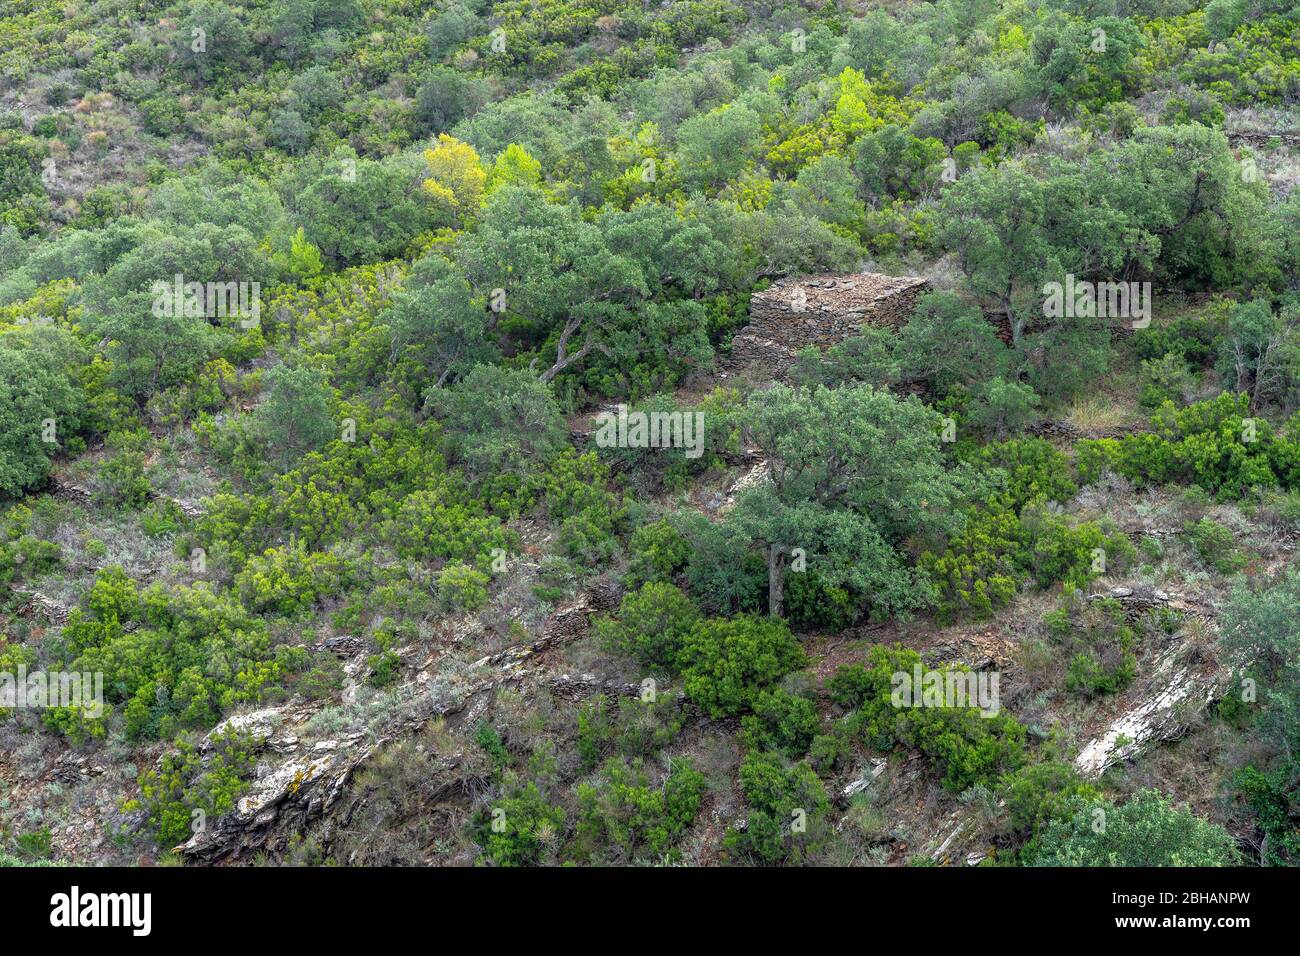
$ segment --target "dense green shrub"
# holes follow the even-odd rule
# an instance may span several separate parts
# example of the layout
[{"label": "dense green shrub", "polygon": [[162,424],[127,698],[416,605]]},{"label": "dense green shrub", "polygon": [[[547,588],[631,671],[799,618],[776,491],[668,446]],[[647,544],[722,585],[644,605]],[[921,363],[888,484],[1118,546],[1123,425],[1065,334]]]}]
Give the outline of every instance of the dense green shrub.
[{"label": "dense green shrub", "polygon": [[1069,459],[1044,439],[1028,438],[993,443],[983,446],[979,453],[980,461],[987,466],[999,469],[1005,474],[1005,489],[1010,506],[1018,512],[1030,504],[1043,504],[1050,502],[1067,503],[1078,490],[1072,478]]},{"label": "dense green shrub", "polygon": [[690,544],[669,519],[665,518],[658,521],[640,526],[633,533],[628,545],[629,563],[624,578],[625,584],[630,587],[637,587],[648,582],[670,582],[685,566],[691,555]]},{"label": "dense green shrub", "polygon": [[187,740],[179,741],[176,750],[164,754],[157,768],[145,770],[139,777],[140,797],[126,804],[125,809],[144,808],[159,845],[167,849],[184,843],[199,829],[212,825],[219,816],[232,810],[237,799],[247,787],[254,768],[257,741],[232,731],[212,738],[212,750],[205,754]]},{"label": "dense green shrub", "polygon": [[805,861],[824,842],[829,800],[822,782],[806,763],[789,764],[776,753],[754,752],[746,756],[740,770],[740,788],[750,808],[744,830],[729,830],[723,843],[728,850],[768,865],[784,861],[797,864]]},{"label": "dense green shrub", "polygon": [[578,786],[576,790],[578,805],[574,842],[580,856],[585,858],[614,851],[627,860],[646,855],[655,860],[662,859],[696,818],[705,792],[705,777],[684,760],[675,760],[659,788],[651,786],[648,775],[640,764],[611,758],[595,782]]},{"label": "dense green shrub", "polygon": [[778,688],[758,694],[754,701],[752,713],[742,718],[741,727],[746,746],[752,750],[769,750],[779,752],[792,759],[803,756],[808,750],[819,729],[821,721],[814,703],[808,699]]},{"label": "dense green shrub", "polygon": [[1221,574],[1231,574],[1241,570],[1248,563],[1248,558],[1237,548],[1235,537],[1231,529],[1207,517],[1203,517],[1199,520],[1186,525],[1184,529],[1195,553],[1201,561]]},{"label": "dense green shrub", "polygon": [[979,616],[989,615],[1010,601],[1025,575],[1023,568],[1028,562],[1029,534],[1014,511],[992,503],[989,507],[966,512],[964,528],[949,540],[943,553],[923,552],[919,564],[938,594],[941,619],[949,620],[963,613]]},{"label": "dense green shrub", "polygon": [[1300,811],[1295,802],[1297,770],[1293,762],[1265,771],[1251,765],[1234,773],[1233,786],[1242,796],[1266,838],[1261,854],[1264,864],[1274,866],[1300,866]]},{"label": "dense green shrub", "polygon": [[1216,306],[1216,310],[1205,316],[1181,318],[1168,323],[1156,324],[1135,331],[1133,337],[1135,353],[1139,359],[1146,361],[1158,361],[1170,355],[1176,356],[1192,367],[1203,367],[1211,363],[1218,350],[1218,341],[1222,333],[1222,322],[1217,314],[1222,308]]},{"label": "dense green shrub", "polygon": [[[894,703],[895,674],[905,674],[910,679],[921,662],[918,653],[901,647],[889,648],[877,644],[869,650],[865,672],[853,671],[841,678],[837,688],[841,701],[862,697],[860,726],[867,742],[886,748],[902,745],[916,748],[935,764],[947,789],[958,792],[979,783],[992,787],[1001,773],[1016,769],[1024,760],[1025,727],[1011,717],[999,712],[984,716],[971,701],[969,706],[899,706]],[[934,672],[946,678],[949,672],[960,673],[961,669],[942,667]]]},{"label": "dense green shrub", "polygon": [[1075,800],[1093,802],[1101,796],[1093,786],[1082,779],[1073,765],[1065,761],[1048,759],[1038,763],[1029,764],[1003,776],[997,785],[1005,801],[1009,825],[1013,830],[1023,835],[1035,834],[1051,821],[1066,814]]},{"label": "dense green shrub", "polygon": [[879,689],[876,684],[876,675],[862,663],[840,665],[826,683],[827,692],[833,701],[842,708],[855,710],[863,705]]},{"label": "dense green shrub", "polygon": [[1193,378],[1185,359],[1176,353],[1170,352],[1159,359],[1142,361],[1142,386],[1138,402],[1145,408],[1156,409],[1168,402],[1178,405],[1184,404],[1185,396],[1192,390]]},{"label": "dense green shrub", "polygon": [[784,621],[754,616],[745,616],[729,619],[712,618],[701,621],[687,632],[678,657],[687,695],[713,717],[733,715],[752,708],[763,690],[806,662],[804,652]]},{"label": "dense green shrub", "polygon": [[1120,570],[1136,555],[1136,550],[1111,519],[1105,518],[1098,522],[1083,522],[1073,525],[1049,512],[1035,512],[1024,519],[1032,535],[1032,555],[1028,568],[1041,588],[1057,582],[1063,583],[1067,589],[1084,589],[1089,581],[1104,573]]},{"label": "dense green shrub", "polygon": [[1240,864],[1240,856],[1233,837],[1222,828],[1199,818],[1187,810],[1175,808],[1156,790],[1142,790],[1126,802],[1117,806],[1106,801],[1077,800],[1068,812],[1047,825],[1028,863],[1034,866],[1081,866],[1096,867],[1119,866],[1231,866]]},{"label": "dense green shrub", "polygon": [[987,616],[1010,601],[1022,583],[1032,580],[1042,589],[1061,582],[1066,588],[1082,589],[1098,575],[1123,567],[1137,552],[1110,521],[1072,523],[1063,516],[1033,505],[1020,516],[996,498],[983,507],[966,514],[966,524],[960,532],[950,538],[943,553],[924,552],[918,562],[935,586],[941,619],[950,620],[963,613],[978,616]]},{"label": "dense green shrub", "polygon": [[1300,625],[1294,610],[1300,600],[1300,572],[1292,568],[1271,578],[1245,578],[1236,585],[1221,618],[1222,643],[1228,652],[1250,662],[1241,677],[1249,677],[1258,689],[1258,701],[1241,700],[1238,706],[1250,717],[1248,740],[1255,746],[1250,764],[1234,774],[1233,788],[1252,813],[1257,827],[1269,838],[1265,863],[1274,864],[1300,861],[1300,841],[1297,837],[1296,781],[1300,775],[1300,766],[1294,756],[1300,743],[1300,654]]},{"label": "dense green shrub", "polygon": [[17,335],[0,335],[0,497],[16,497],[45,482],[54,454],[73,447],[80,431],[86,402],[85,394],[61,366],[70,358],[34,342],[28,348],[20,347]]},{"label": "dense green shrub", "polygon": [[114,451],[98,468],[96,478],[96,503],[104,506],[138,510],[148,502],[152,490],[145,473],[145,456],[142,437],[116,433],[110,436],[106,445]]},{"label": "dense green shrub", "polygon": [[482,849],[484,861],[497,866],[530,866],[543,862],[546,854],[555,852],[563,838],[567,816],[563,808],[549,803],[533,781],[520,786],[514,786],[492,806],[485,808],[476,815],[473,830],[475,839]]},{"label": "dense green shrub", "polygon": [[487,567],[491,562],[494,550],[505,552],[515,545],[517,539],[497,517],[486,514],[481,503],[472,499],[466,489],[450,477],[434,489],[418,491],[407,496],[402,502],[393,521],[383,529],[385,536],[393,542],[403,557],[419,560],[444,559]]},{"label": "dense green shrub", "polygon": [[648,666],[673,670],[677,668],[688,636],[696,626],[700,616],[692,602],[677,588],[671,584],[651,582],[625,595],[616,614],[596,621],[595,633],[607,647],[632,655]]},{"label": "dense green shrub", "polygon": [[61,639],[68,671],[104,673],[104,696],[109,703],[123,703],[128,736],[167,737],[182,727],[206,728],[216,722],[220,714],[238,702],[256,702],[284,694],[283,686],[288,674],[305,664],[305,655],[286,646],[273,649],[265,620],[254,616],[237,601],[205,584],[167,589],[158,584],[142,590],[117,566],[99,572],[82,608],[73,608]]},{"label": "dense green shrub", "polygon": [[63,551],[56,543],[31,535],[32,511],[23,505],[15,505],[0,520],[0,586],[5,586],[38,577],[59,565]]},{"label": "dense green shrub", "polygon": [[1077,464],[1082,482],[1095,482],[1103,470],[1110,470],[1140,485],[1176,482],[1196,484],[1223,500],[1240,498],[1253,488],[1281,486],[1288,489],[1300,486],[1300,445],[1290,433],[1278,435],[1266,420],[1250,417],[1248,396],[1224,392],[1215,398],[1180,409],[1167,402],[1151,417],[1154,431],[1115,439],[1086,440],[1079,442]]},{"label": "dense green shrub", "polygon": [[786,579],[784,613],[794,627],[817,627],[838,631],[851,626],[860,615],[863,600],[847,588],[826,583],[816,571],[787,572]]},{"label": "dense green shrub", "polygon": [[353,579],[354,573],[348,562],[329,552],[313,552],[292,548],[270,548],[260,556],[250,558],[233,583],[242,601],[252,610],[293,614],[306,610],[325,598],[343,592]]},{"label": "dense green shrub", "polygon": [[487,604],[489,597],[488,589],[489,577],[476,569],[461,563],[454,562],[445,566],[439,573],[437,580],[438,596],[449,609],[471,611],[476,610]]}]

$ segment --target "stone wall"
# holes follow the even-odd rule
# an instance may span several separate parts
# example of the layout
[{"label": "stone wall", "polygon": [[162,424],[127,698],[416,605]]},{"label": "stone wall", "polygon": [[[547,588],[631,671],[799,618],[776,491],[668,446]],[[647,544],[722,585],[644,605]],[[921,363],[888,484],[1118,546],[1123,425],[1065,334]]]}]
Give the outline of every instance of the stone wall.
[{"label": "stone wall", "polygon": [[872,273],[811,275],[797,279],[783,279],[751,297],[750,323],[733,338],[731,355],[722,368],[728,374],[748,373],[762,378],[783,379],[798,352],[810,344],[823,350],[859,333],[864,324],[896,329],[908,320],[919,296],[929,289],[927,280],[916,277],[896,277]]}]

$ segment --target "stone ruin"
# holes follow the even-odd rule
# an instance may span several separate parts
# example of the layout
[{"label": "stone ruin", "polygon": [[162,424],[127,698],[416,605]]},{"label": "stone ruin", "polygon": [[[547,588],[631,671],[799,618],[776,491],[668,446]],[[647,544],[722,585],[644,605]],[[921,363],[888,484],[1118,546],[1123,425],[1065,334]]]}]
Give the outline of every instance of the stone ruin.
[{"label": "stone ruin", "polygon": [[746,372],[770,379],[784,379],[798,352],[810,344],[823,350],[859,333],[864,324],[896,329],[909,319],[917,299],[929,289],[928,280],[918,277],[897,277],[874,273],[845,273],[782,279],[750,298],[750,323],[733,338],[731,355],[722,368],[728,374]]}]

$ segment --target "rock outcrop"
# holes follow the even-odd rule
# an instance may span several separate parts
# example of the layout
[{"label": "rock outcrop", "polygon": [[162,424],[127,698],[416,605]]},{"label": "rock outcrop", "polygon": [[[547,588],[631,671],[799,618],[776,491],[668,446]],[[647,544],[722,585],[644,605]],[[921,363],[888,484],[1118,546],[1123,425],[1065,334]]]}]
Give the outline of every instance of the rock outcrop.
[{"label": "rock outcrop", "polygon": [[[1113,765],[1136,756],[1155,743],[1176,739],[1183,734],[1197,717],[1224,692],[1229,676],[1227,669],[1188,640],[1177,635],[1159,653],[1141,681],[1129,694],[1129,701],[1120,715],[1113,719],[1102,733],[1082,748],[1075,761],[1075,766],[1083,776],[1096,777]],[[1110,597],[1120,602],[1128,618],[1134,618],[1159,607],[1168,607],[1189,616],[1200,617],[1211,630],[1215,626],[1209,609],[1159,590],[1137,591],[1127,588],[1114,588],[1107,594],[1092,597]]]},{"label": "rock outcrop", "polygon": [[[1157,650],[1149,666],[1144,665],[1141,679],[1127,691],[1116,716],[1104,725],[1104,729],[1081,749],[1074,762],[1077,770],[1086,778],[1095,779],[1111,766],[1136,757],[1157,743],[1182,737],[1210,704],[1224,695],[1231,673],[1183,629],[1168,638],[1165,645]],[[1123,607],[1126,619],[1132,621],[1158,608],[1168,608],[1184,614],[1184,620],[1197,617],[1211,633],[1216,629],[1213,608],[1196,600],[1152,588],[1115,587],[1089,596],[1091,600],[1114,599]],[[950,863],[961,857],[968,866],[980,863],[988,853],[988,847],[971,851],[971,844],[981,847],[978,813],[970,807],[960,805],[949,814],[938,832],[946,835],[930,843],[929,854],[937,862]]]},{"label": "rock outcrop", "polygon": [[[231,729],[247,736],[262,758],[255,779],[231,812],[208,822],[185,843],[175,848],[189,863],[206,865],[243,859],[258,851],[282,852],[291,836],[338,808],[354,772],[383,747],[418,732],[432,719],[481,710],[487,706],[490,693],[503,686],[521,687],[546,679],[540,664],[546,652],[584,637],[593,614],[614,606],[618,592],[608,588],[594,588],[580,600],[554,613],[543,625],[538,639],[478,659],[454,686],[449,687],[425,670],[393,691],[392,705],[377,723],[324,740],[307,743],[306,723],[323,707],[319,704],[273,708],[231,716],[213,729],[203,743],[203,752],[211,753],[214,737]],[[555,680],[561,693],[624,692],[622,686],[603,685],[588,674],[577,679],[561,676]],[[436,756],[438,771],[453,777],[462,755],[446,754]]]},{"label": "rock outcrop", "polygon": [[26,602],[18,608],[16,613],[21,617],[42,620],[51,625],[62,626],[67,623],[69,616],[69,609],[38,591],[32,591],[20,588],[14,588],[15,592],[27,598]]}]

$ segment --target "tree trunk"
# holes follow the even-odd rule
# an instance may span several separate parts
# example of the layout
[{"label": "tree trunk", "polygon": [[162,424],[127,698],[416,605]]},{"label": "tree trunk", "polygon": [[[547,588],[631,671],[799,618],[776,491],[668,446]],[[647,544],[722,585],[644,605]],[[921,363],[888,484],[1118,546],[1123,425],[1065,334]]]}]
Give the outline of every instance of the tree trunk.
[{"label": "tree trunk", "polygon": [[769,546],[768,555],[769,583],[769,615],[773,618],[782,617],[783,603],[784,554],[786,549],[782,546],[774,543]]}]

